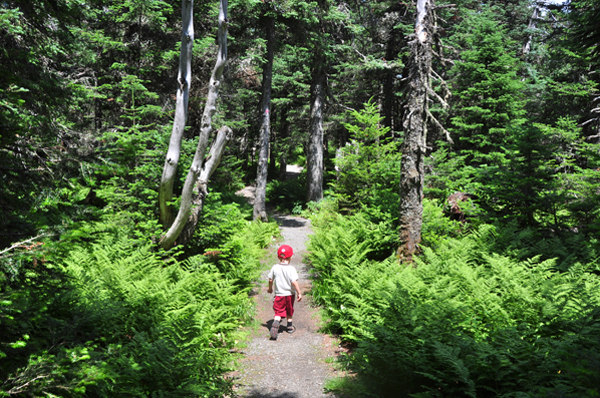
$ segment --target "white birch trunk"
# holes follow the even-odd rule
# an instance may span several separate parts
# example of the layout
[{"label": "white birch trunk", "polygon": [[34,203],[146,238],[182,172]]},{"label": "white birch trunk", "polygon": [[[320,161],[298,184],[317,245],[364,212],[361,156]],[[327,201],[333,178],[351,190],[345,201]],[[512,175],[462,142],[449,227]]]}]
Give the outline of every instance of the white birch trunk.
[{"label": "white birch trunk", "polygon": [[178,162],[180,157],[181,143],[183,137],[187,119],[190,86],[191,82],[191,61],[194,36],[193,15],[193,0],[182,0],[182,26],[181,47],[179,67],[177,82],[178,83],[176,101],[176,106],[174,122],[159,189],[159,220],[165,229],[171,225],[173,219],[172,210],[168,203],[172,200],[173,194],[173,188],[176,177]]},{"label": "white birch trunk", "polygon": [[187,244],[191,239],[196,228],[203,209],[204,200],[208,193],[207,190],[209,180],[219,164],[226,146],[232,138],[232,130],[227,126],[223,126],[219,130],[210,150],[198,179],[195,185],[192,196],[190,214],[185,225],[177,239],[178,244],[183,245]]}]

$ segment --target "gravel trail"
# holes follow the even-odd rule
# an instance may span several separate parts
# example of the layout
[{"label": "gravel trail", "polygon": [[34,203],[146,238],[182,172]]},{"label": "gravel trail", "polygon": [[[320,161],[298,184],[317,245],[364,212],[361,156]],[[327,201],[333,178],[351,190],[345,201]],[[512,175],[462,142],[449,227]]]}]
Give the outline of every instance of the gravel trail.
[{"label": "gravel trail", "polygon": [[[282,244],[288,244],[295,250],[291,263],[299,273],[299,284],[303,294],[303,301],[295,303],[294,324],[296,331],[292,335],[284,332],[285,320],[281,324],[278,340],[270,340],[269,329],[272,323],[273,312],[272,307],[273,295],[267,293],[268,278],[266,270],[261,277],[261,282],[255,289],[258,320],[260,324],[259,330],[254,332],[247,346],[242,352],[244,356],[238,365],[238,370],[232,376],[236,379],[237,393],[242,398],[307,398],[334,397],[334,394],[324,394],[323,389],[326,380],[336,375],[330,363],[325,362],[326,358],[337,355],[339,349],[335,340],[326,335],[318,333],[319,322],[317,310],[310,305],[310,296],[305,296],[311,286],[303,259],[306,252],[307,237],[311,234],[310,221],[299,217],[280,215],[270,215],[278,222],[283,238]],[[277,262],[275,246],[270,249],[269,260],[269,267]]]}]

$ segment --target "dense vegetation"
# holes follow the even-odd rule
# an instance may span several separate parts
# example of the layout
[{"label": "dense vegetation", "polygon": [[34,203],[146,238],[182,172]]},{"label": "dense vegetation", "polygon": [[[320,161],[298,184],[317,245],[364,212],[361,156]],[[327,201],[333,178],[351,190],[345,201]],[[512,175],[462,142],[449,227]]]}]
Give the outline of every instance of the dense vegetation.
[{"label": "dense vegetation", "polygon": [[[253,209],[234,192],[256,180],[257,172],[267,47],[273,49],[267,201],[272,208],[312,217],[315,233],[310,245],[314,300],[323,306],[329,332],[340,334],[351,349],[341,363],[355,376],[331,382],[329,388],[358,396],[469,397],[591,397],[600,395],[600,183],[599,4],[597,0],[573,0],[565,4],[544,4],[528,0],[439,2],[435,8],[427,127],[421,244],[412,262],[402,262],[395,255],[399,242],[401,151],[410,90],[411,45],[414,41],[416,4],[391,1],[234,1],[229,4],[228,59],[213,125],[231,127],[234,136],[209,184],[199,223],[190,242],[165,252],[158,243],[165,226],[158,223],[158,188],[173,122],[181,32],[181,4],[159,0],[13,0],[0,5],[0,396],[224,396],[232,387],[225,378],[239,326],[253,317],[248,292],[257,275],[262,250],[278,232],[275,224],[251,222]],[[209,79],[216,55],[216,1],[194,3],[195,33],[189,106],[174,194],[179,194],[195,149]],[[304,172],[295,180],[285,180],[286,164],[315,167],[309,134],[322,129],[325,199],[306,204],[307,188],[315,179]],[[313,98],[323,99],[319,121]]]}]

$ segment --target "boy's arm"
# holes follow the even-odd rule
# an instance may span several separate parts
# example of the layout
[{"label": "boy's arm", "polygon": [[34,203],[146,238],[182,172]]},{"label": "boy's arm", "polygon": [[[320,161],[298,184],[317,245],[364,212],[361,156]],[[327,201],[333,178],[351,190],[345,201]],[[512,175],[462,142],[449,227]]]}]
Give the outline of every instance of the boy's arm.
[{"label": "boy's arm", "polygon": [[270,278],[269,280],[269,284],[267,292],[270,293],[274,292],[273,291],[273,279]]},{"label": "boy's arm", "polygon": [[293,281],[292,284],[294,288],[297,293],[298,297],[297,300],[298,302],[301,301],[302,297],[301,291],[300,290],[299,285],[297,281]]}]

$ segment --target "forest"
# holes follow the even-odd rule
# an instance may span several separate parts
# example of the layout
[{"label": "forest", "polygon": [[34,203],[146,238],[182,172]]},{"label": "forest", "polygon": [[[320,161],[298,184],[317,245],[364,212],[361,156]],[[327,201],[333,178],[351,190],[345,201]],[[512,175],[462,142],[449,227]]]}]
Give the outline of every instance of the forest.
[{"label": "forest", "polygon": [[[0,397],[234,397],[232,382],[225,376],[235,364],[234,349],[255,314],[250,292],[262,269],[265,250],[280,234],[269,213],[276,211],[310,218],[314,232],[307,246],[313,290],[308,294],[326,319],[322,332],[339,336],[349,349],[337,364],[350,376],[329,381],[326,390],[344,397],[599,397],[600,388],[600,0],[535,1],[531,0],[213,0],[6,0],[0,8]],[[253,186],[256,197],[253,206],[235,192]],[[303,167],[297,179],[285,179],[288,164]]]}]

